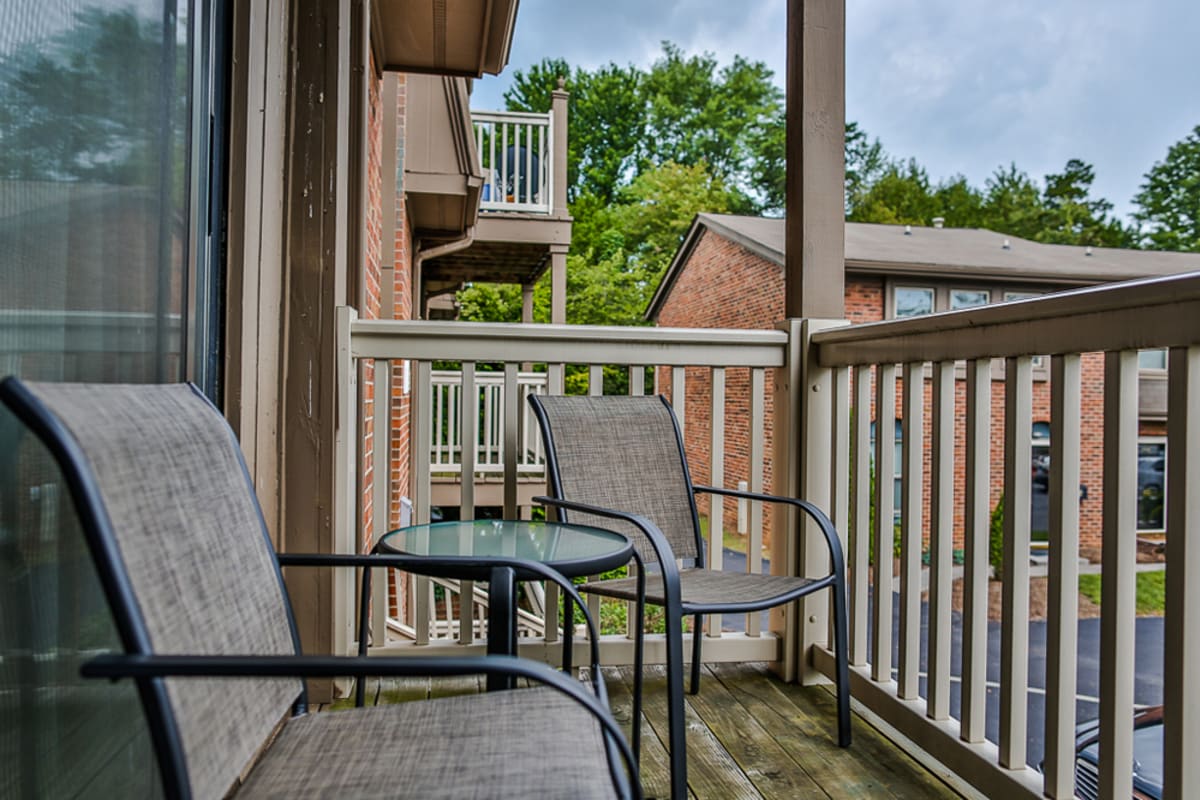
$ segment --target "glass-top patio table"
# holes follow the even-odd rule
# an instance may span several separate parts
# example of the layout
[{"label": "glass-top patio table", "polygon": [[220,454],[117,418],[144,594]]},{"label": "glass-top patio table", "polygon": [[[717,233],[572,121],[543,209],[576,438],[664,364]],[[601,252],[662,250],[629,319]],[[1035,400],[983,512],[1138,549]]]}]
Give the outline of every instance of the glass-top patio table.
[{"label": "glass-top patio table", "polygon": [[[624,535],[599,528],[565,523],[503,520],[468,520],[411,526],[386,533],[376,545],[375,552],[434,557],[438,563],[428,571],[413,566],[410,571],[446,578],[488,582],[488,654],[516,655],[517,649],[517,615],[516,580],[539,580],[542,576],[521,569],[520,561],[540,563],[568,578],[597,574],[626,564],[633,556],[633,546]],[[564,668],[569,668],[570,629],[564,626]],[[488,689],[508,688],[504,678],[489,678]]]}]

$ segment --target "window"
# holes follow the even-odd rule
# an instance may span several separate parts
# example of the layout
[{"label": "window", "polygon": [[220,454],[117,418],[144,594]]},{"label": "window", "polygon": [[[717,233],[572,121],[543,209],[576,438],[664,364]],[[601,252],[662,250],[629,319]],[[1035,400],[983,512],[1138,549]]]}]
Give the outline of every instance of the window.
[{"label": "window", "polygon": [[1167,370],[1167,351],[1164,347],[1163,349],[1157,349],[1143,350],[1139,351],[1139,368],[1151,370]]},{"label": "window", "polygon": [[1137,486],[1137,530],[1142,531],[1161,531],[1165,529],[1165,496],[1166,482],[1165,470],[1166,442],[1162,439],[1152,439],[1142,438],[1138,445]]},{"label": "window", "polygon": [[962,309],[986,305],[990,302],[990,292],[986,290],[958,289],[951,289],[949,292],[949,308],[952,310]]},{"label": "window", "polygon": [[[901,517],[901,513],[903,493],[902,483],[903,471],[903,424],[901,419],[895,419],[894,424],[894,432],[895,438],[893,458],[894,475],[893,488],[893,502],[894,520],[898,522]],[[870,463],[872,472],[874,475],[875,461],[875,454],[876,424],[873,420],[870,426]]]},{"label": "window", "polygon": [[[147,382],[194,380],[216,399],[220,320],[219,244],[225,82],[214,73],[226,64],[224,3],[213,0],[78,0],[46,3],[0,2],[0,300],[0,373],[40,381]],[[0,503],[0,601],[6,613],[0,644],[0,688],[7,728],[0,736],[0,794],[7,796],[154,796],[158,781],[149,733],[133,683],[86,680],[64,666],[118,646],[119,641],[61,475],[46,450],[27,436],[10,412],[0,410],[0,473],[7,477]],[[104,732],[103,736],[68,736],[70,730]]]},{"label": "window", "polygon": [[1018,291],[1005,291],[1003,297],[1004,302],[1028,299],[1041,296],[1042,292]]},{"label": "window", "polygon": [[895,305],[894,310],[894,316],[898,318],[918,316],[933,313],[935,309],[935,292],[933,288],[896,287],[894,294]]}]

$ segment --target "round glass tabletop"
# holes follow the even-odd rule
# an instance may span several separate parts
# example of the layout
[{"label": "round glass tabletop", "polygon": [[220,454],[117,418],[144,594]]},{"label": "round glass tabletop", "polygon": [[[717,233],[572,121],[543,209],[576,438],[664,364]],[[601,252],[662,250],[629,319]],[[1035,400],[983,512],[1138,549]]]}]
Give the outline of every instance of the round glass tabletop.
[{"label": "round glass tabletop", "polygon": [[465,558],[514,558],[540,562],[569,577],[609,570],[626,563],[632,556],[632,546],[627,538],[614,532],[583,525],[547,522],[499,520],[469,520],[426,524],[395,530],[382,537],[378,546],[379,551],[423,556]]}]

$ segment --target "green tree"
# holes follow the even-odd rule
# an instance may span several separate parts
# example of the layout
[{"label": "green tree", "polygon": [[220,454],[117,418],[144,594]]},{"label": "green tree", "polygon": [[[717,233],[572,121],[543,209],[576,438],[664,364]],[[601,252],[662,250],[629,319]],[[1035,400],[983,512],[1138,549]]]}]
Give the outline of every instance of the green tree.
[{"label": "green tree", "polygon": [[845,124],[844,152],[845,164],[845,206],[847,218],[850,219],[855,209],[859,207],[868,191],[890,166],[889,160],[878,138],[870,139],[867,133],[860,128],[857,122],[850,121]]},{"label": "green tree", "polygon": [[1038,242],[1115,247],[1127,246],[1133,243],[1118,219],[1108,217],[1113,204],[1103,198],[1090,198],[1090,192],[1094,177],[1093,166],[1078,159],[1069,159],[1062,173],[1048,174],[1042,196],[1045,214],[1041,229],[1035,237]]},{"label": "green tree", "polygon": [[77,12],[69,27],[49,39],[0,56],[0,177],[31,180],[84,180],[122,185],[152,184],[166,162],[182,170],[184,137],[162,127],[163,96],[170,98],[169,110],[178,125],[186,120],[187,57],[182,47],[164,53],[161,23],[140,17],[131,9],[111,11],[87,7]]},{"label": "green tree", "polygon": [[1155,164],[1145,176],[1145,181],[1133,201],[1137,208],[1133,218],[1140,229],[1141,244],[1149,249],[1200,252],[1200,124],[1190,134],[1170,147],[1164,160]]},{"label": "green tree", "polygon": [[1045,224],[1045,209],[1040,190],[1027,173],[1018,169],[1014,163],[1005,168],[1000,166],[986,182],[980,226],[990,230],[1030,239],[1035,239]]},{"label": "green tree", "polygon": [[913,159],[903,163],[892,163],[883,168],[882,173],[861,192],[847,218],[852,221],[891,224],[927,225],[936,212],[927,172]]},{"label": "green tree", "polygon": [[739,193],[727,187],[721,178],[710,174],[704,161],[690,166],[667,162],[642,174],[623,190],[620,197],[622,202],[607,209],[599,217],[608,232],[622,236],[629,262],[625,269],[646,283],[646,301],[672,258],[696,213],[725,213],[734,209],[742,201]]}]

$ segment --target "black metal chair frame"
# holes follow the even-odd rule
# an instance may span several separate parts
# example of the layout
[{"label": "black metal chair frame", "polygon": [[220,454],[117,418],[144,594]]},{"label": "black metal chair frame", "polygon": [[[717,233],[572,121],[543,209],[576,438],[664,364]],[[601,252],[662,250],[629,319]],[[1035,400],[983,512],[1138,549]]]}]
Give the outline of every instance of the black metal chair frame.
[{"label": "black metal chair frame", "polygon": [[[423,574],[437,574],[438,569],[461,568],[462,559],[393,555],[309,554],[276,554],[275,575],[284,599],[295,655],[279,656],[231,655],[160,655],[153,652],[148,631],[118,549],[96,480],[74,439],[57,420],[15,377],[0,381],[0,400],[41,440],[62,471],[124,651],[93,657],[80,666],[82,677],[135,680],[167,799],[192,797],[178,724],[167,698],[165,677],[357,678],[356,706],[364,705],[363,679],[367,677],[436,677],[476,675],[522,678],[548,687],[577,701],[596,719],[601,728],[616,792],[621,797],[642,797],[635,756],[608,709],[606,689],[600,672],[594,622],[571,582],[540,563],[519,559],[470,559],[473,565],[503,570],[511,575],[530,572],[559,585],[569,599],[584,607],[586,624],[593,640],[591,680],[594,696],[569,676],[528,659],[495,655],[482,658],[366,657],[367,610],[371,568],[396,568]],[[337,567],[362,569],[358,656],[304,656],[281,567]],[[307,687],[302,687],[292,707],[293,715],[308,713]],[[250,493],[254,490],[243,462],[243,473]],[[265,524],[260,529],[274,553]]]},{"label": "black metal chair frame", "polygon": [[[816,506],[801,499],[693,484],[688,468],[681,431],[667,398],[658,396],[668,410],[675,430],[676,444],[686,484],[698,554],[691,567],[705,567],[705,544],[701,535],[695,495],[701,493],[789,505],[808,515],[820,530],[830,551],[830,574],[801,587],[761,602],[712,604],[686,603],[682,601],[679,571],[673,551],[665,535],[650,519],[628,510],[611,509],[565,499],[553,436],[547,415],[535,394],[528,397],[537,417],[545,442],[548,485],[554,496],[533,498],[538,503],[556,509],[563,522],[572,511],[623,521],[636,527],[651,543],[661,574],[666,624],[668,719],[672,798],[687,798],[686,751],[684,713],[682,619],[686,614],[694,617],[690,693],[699,692],[702,637],[700,632],[702,615],[716,613],[747,613],[769,609],[828,588],[832,594],[838,746],[847,747],[851,741],[851,727],[848,658],[848,624],[844,558],[839,537],[829,517]],[[632,749],[636,758],[640,758],[640,718],[642,703],[644,648],[645,565],[635,549],[637,592],[635,630],[635,667],[633,701]],[[587,584],[581,584],[580,589],[587,593]]]}]

